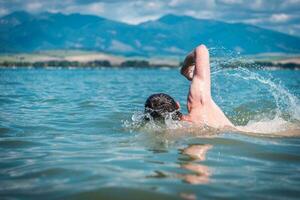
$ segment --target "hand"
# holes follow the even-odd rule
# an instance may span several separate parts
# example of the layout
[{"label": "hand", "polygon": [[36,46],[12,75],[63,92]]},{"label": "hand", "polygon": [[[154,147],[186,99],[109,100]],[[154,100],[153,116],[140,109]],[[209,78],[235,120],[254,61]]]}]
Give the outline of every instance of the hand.
[{"label": "hand", "polygon": [[181,69],[181,74],[186,77],[189,81],[191,81],[193,77],[195,66],[195,53],[194,51],[190,53],[186,56],[186,57],[183,63],[183,65]]},{"label": "hand", "polygon": [[195,67],[195,65],[186,66],[188,65],[184,66],[181,68],[181,74],[186,77],[189,81],[192,81],[193,76]]}]

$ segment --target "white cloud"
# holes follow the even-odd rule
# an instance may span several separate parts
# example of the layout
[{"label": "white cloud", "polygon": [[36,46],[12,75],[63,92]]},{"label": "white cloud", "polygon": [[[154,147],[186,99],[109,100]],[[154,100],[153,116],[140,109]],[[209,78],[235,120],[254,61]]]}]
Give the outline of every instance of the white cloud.
[{"label": "white cloud", "polygon": [[226,4],[240,4],[244,2],[241,0],[222,0],[220,1]]},{"label": "white cloud", "polygon": [[104,7],[103,3],[91,3],[93,4],[88,4],[86,8],[87,11],[91,13],[96,14],[103,13],[104,11]]},{"label": "white cloud", "polygon": [[0,8],[0,16],[2,16],[8,14],[10,12],[8,10],[4,8]]},{"label": "white cloud", "polygon": [[66,13],[79,13],[86,14],[99,15],[103,15],[105,12],[105,4],[104,4],[100,2],[98,3],[93,3],[84,5],[76,4],[72,4],[68,5],[63,9],[58,11]]},{"label": "white cloud", "polygon": [[297,33],[299,29],[294,28],[300,18],[300,0],[239,0],[155,0],[81,0],[54,0],[50,1],[38,0],[0,0],[0,16],[4,15],[17,10],[25,10],[31,12],[40,12],[47,11],[67,13],[74,13],[91,14],[100,16],[119,21],[135,24],[146,21],[156,19],[166,14],[188,15],[199,18],[221,20],[231,22],[244,22],[265,27],[270,27],[282,31]]},{"label": "white cloud", "polygon": [[259,10],[262,9],[264,9],[264,5],[262,0],[254,0],[252,4],[250,4],[251,8]]},{"label": "white cloud", "polygon": [[286,14],[282,13],[278,14],[275,14],[271,15],[270,20],[271,22],[280,23],[288,21],[290,18],[290,16]]},{"label": "white cloud", "polygon": [[35,12],[40,10],[43,6],[44,5],[40,2],[36,1],[35,2],[31,2],[26,5],[26,10],[30,12]]}]

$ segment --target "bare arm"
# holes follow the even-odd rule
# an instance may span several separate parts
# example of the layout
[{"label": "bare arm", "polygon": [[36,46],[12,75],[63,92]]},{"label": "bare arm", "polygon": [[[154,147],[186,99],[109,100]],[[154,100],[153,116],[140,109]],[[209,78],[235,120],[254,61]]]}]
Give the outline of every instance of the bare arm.
[{"label": "bare arm", "polygon": [[225,115],[216,103],[212,100],[211,93],[211,79],[209,58],[209,54],[208,49],[203,45],[199,45],[194,51],[195,68],[194,70],[192,79],[188,96],[187,106],[189,113],[188,117],[185,118],[185,120],[208,125],[212,127],[220,128],[229,127],[234,127],[234,126]]},{"label": "bare arm", "polygon": [[188,107],[189,111],[193,108],[199,106],[197,105],[202,105],[207,102],[210,102],[211,98],[211,85],[210,72],[209,57],[209,53],[207,49],[204,45],[201,45],[196,48],[194,52],[195,64],[195,68],[192,80],[190,87],[188,98]]}]

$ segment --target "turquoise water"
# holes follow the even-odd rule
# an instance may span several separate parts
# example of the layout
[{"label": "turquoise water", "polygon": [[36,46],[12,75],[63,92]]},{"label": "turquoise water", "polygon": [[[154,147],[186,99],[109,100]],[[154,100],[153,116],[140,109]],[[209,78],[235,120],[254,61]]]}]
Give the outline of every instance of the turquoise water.
[{"label": "turquoise water", "polygon": [[[0,199],[7,199],[183,199],[298,199],[300,194],[300,138],[299,123],[300,71],[278,70],[270,71],[258,69],[251,71],[243,69],[224,69],[212,68],[213,98],[236,125],[245,126],[249,131],[245,133],[198,131],[189,132],[177,130],[173,127],[154,129],[140,127],[139,120],[145,99],[152,93],[163,92],[170,94],[180,102],[184,112],[189,83],[179,75],[179,69],[128,69],[0,69]],[[210,146],[205,159],[199,160],[192,158],[182,150],[192,146]]]}]

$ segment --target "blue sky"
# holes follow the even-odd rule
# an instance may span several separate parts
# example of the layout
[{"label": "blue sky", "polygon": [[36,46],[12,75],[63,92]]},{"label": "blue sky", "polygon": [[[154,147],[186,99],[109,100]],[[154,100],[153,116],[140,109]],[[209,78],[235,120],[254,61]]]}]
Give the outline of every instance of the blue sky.
[{"label": "blue sky", "polygon": [[242,22],[295,35],[300,36],[300,0],[152,0],[154,1],[146,0],[75,0],[0,0],[0,16],[5,15],[17,10],[24,10],[33,13],[44,12],[42,11],[69,13],[74,13],[91,14],[129,23],[136,24],[144,21],[156,19],[163,15],[171,13],[173,14],[193,16],[199,18],[222,20],[229,22]]}]

